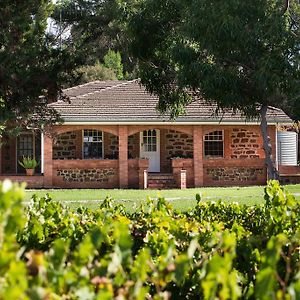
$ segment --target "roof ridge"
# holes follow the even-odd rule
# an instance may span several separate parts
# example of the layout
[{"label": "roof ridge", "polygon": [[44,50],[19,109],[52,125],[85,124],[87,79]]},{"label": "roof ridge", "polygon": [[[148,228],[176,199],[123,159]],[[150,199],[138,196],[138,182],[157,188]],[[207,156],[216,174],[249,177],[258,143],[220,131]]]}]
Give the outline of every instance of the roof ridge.
[{"label": "roof ridge", "polygon": [[136,81],[138,81],[138,79],[133,79],[133,80],[122,82],[118,84],[111,86],[109,86],[99,90],[91,92],[74,97],[77,98],[84,98],[84,97],[99,93],[105,91],[109,90],[125,85],[132,83]]},{"label": "roof ridge", "polygon": [[75,89],[75,90],[88,85],[102,82],[107,82],[107,80],[103,81],[99,80],[94,80],[96,81],[93,81],[86,83],[78,85],[64,89],[63,90],[63,91],[67,91]]}]

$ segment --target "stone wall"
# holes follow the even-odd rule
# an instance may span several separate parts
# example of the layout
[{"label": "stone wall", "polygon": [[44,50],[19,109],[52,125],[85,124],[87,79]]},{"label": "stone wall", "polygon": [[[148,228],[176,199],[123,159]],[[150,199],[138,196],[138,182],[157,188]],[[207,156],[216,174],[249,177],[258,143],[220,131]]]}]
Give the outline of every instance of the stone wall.
[{"label": "stone wall", "polygon": [[119,181],[118,160],[113,159],[111,160],[107,159],[91,160],[83,160],[76,159],[74,160],[54,160],[52,165],[53,169],[53,186],[63,188],[113,188],[118,187]]},{"label": "stone wall", "polygon": [[53,159],[76,159],[77,157],[76,152],[76,148],[80,145],[76,145],[78,141],[77,140],[77,139],[79,132],[74,132],[68,131],[57,136],[53,145]]},{"label": "stone wall", "polygon": [[140,145],[139,137],[139,133],[136,134],[128,136],[128,158],[132,159],[135,158],[139,158],[140,154],[139,155],[140,149],[139,143]]},{"label": "stone wall", "polygon": [[221,182],[231,182],[233,183],[238,182],[242,182],[257,181],[262,174],[263,176],[263,169],[261,168],[253,168],[249,167],[245,168],[241,167],[231,167],[233,168],[225,167],[220,167],[216,168],[208,168],[206,169],[206,173],[211,180]]},{"label": "stone wall", "polygon": [[[118,136],[110,134],[111,133],[104,133],[104,157],[108,159],[117,159],[119,155],[119,140]],[[139,134],[135,134],[135,135],[128,136],[128,158],[132,159],[133,158],[138,158],[139,156]]]},{"label": "stone wall", "polygon": [[118,136],[108,133],[104,132],[104,158],[109,159],[118,159],[119,151],[119,140]]},{"label": "stone wall", "polygon": [[91,169],[57,169],[57,176],[62,178],[64,180],[62,181],[71,182],[108,182],[110,178],[111,178],[116,175],[116,171],[114,168],[100,169],[95,168]]},{"label": "stone wall", "polygon": [[260,144],[259,138],[260,136],[258,132],[254,130],[250,130],[235,128],[233,128],[231,132],[230,140],[231,158],[234,159],[260,158],[259,151],[261,147]]},{"label": "stone wall", "polygon": [[165,138],[166,146],[165,145],[167,159],[170,159],[175,157],[186,158],[193,158],[193,139],[192,135],[190,135],[176,131],[172,130],[166,130],[166,134]]}]

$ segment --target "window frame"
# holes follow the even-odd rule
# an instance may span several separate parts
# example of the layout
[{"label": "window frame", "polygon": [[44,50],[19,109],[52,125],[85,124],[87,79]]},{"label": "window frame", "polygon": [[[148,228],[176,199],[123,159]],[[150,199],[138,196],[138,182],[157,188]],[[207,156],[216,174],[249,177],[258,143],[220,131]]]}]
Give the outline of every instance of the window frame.
[{"label": "window frame", "polygon": [[[225,137],[224,130],[210,130],[203,135],[203,154],[204,158],[213,159],[224,158],[225,156]],[[222,155],[210,154],[206,154],[206,142],[218,143],[222,143]],[[206,140],[206,136],[208,136],[211,134],[215,133],[217,132],[221,132],[221,134],[222,139],[220,140]],[[216,136],[220,136],[221,135],[216,135]],[[214,151],[218,151],[217,149]],[[212,136],[214,135],[210,135]]]},{"label": "window frame", "polygon": [[[146,153],[151,152],[158,152],[158,144],[159,140],[158,135],[158,131],[155,129],[150,129],[148,130],[143,130],[141,135],[142,139],[141,144],[142,148],[142,152]],[[146,133],[146,135],[143,134]],[[146,138],[146,142],[145,140]],[[154,133],[156,134],[153,134]]]},{"label": "window frame", "polygon": [[[29,131],[30,132],[22,131],[18,137],[17,135],[15,147],[16,153],[15,152],[16,160],[16,167],[15,165],[16,170],[16,174],[19,174],[19,164],[18,162],[22,156],[29,156],[35,159],[35,137],[33,132]],[[27,150],[32,150],[32,154],[20,154],[19,156],[20,146],[20,139],[25,137],[26,136],[30,136],[32,140],[32,149],[22,149],[24,152],[24,150],[29,151]]]},{"label": "window frame", "polygon": [[[82,159],[85,160],[97,160],[104,159],[104,132],[100,130],[96,129],[83,129],[82,132]],[[87,143],[101,143],[101,147],[102,155],[103,156],[95,158],[91,157],[85,157],[84,146],[85,142],[86,143],[84,139],[85,137],[85,131],[92,132],[90,131],[94,132],[96,131],[100,133],[101,133],[101,141],[91,141]]]}]

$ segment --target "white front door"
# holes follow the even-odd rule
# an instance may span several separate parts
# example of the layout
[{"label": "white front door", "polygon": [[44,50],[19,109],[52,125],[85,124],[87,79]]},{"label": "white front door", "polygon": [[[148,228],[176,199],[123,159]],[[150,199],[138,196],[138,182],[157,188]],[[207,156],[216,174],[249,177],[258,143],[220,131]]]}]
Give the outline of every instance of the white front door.
[{"label": "white front door", "polygon": [[142,132],[140,132],[140,157],[149,159],[149,165],[148,172],[160,172],[160,132],[161,131],[153,129],[155,130],[145,130]]}]

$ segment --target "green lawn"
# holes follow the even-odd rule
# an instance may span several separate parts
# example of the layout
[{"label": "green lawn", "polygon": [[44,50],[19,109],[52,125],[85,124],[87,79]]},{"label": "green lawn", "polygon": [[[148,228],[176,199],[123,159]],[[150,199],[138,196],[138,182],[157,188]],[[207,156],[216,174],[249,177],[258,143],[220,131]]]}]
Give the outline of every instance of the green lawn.
[{"label": "green lawn", "polygon": [[[38,190],[27,190],[25,202],[29,200],[33,194],[37,194],[38,196],[42,196],[48,193],[52,195],[53,199],[63,202],[72,208],[75,208],[82,205],[91,208],[96,208],[102,200],[108,196],[112,198],[118,203],[124,204],[126,208],[131,211],[136,208],[149,197],[155,199],[158,197],[163,197],[170,201],[174,207],[183,210],[193,207],[196,203],[195,196],[198,193],[202,195],[202,200],[215,201],[221,200],[227,202],[237,202],[249,205],[263,203],[264,187],[262,186],[255,186],[253,187],[241,187],[219,188],[203,188],[180,190],[130,190],[108,189],[60,189]],[[296,195],[296,198],[300,200],[300,184],[296,185],[289,185],[285,188],[290,192]]]}]

